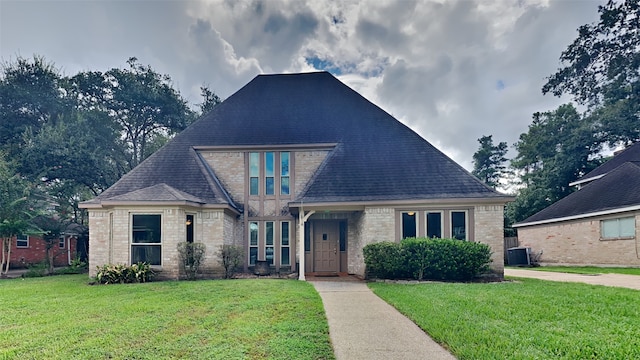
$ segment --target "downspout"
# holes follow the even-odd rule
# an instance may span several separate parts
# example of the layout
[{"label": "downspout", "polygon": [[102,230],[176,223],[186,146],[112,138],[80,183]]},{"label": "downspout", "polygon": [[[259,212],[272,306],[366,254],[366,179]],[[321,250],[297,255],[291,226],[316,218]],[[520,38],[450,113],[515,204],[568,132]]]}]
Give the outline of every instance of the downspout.
[{"label": "downspout", "polygon": [[315,213],[315,210],[310,211],[305,215],[302,206],[299,212],[298,226],[299,252],[299,270],[298,268],[299,275],[298,280],[305,281],[305,241],[304,226],[309,217]]}]

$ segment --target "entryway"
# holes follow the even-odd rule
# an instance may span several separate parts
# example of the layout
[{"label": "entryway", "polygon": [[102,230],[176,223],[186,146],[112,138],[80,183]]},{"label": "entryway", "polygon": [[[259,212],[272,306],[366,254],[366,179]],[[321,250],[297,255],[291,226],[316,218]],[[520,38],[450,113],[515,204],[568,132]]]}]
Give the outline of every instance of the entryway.
[{"label": "entryway", "polygon": [[339,221],[323,220],[313,221],[313,249],[314,256],[313,267],[313,271],[321,273],[323,272],[336,273],[340,270],[339,251]]}]

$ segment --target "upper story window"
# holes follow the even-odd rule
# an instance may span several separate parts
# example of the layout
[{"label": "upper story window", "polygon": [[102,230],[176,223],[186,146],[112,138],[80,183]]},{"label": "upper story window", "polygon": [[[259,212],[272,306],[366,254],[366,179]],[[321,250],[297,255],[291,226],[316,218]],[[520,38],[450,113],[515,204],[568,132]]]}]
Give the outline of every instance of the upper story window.
[{"label": "upper story window", "polygon": [[21,234],[16,237],[16,247],[21,248],[25,248],[29,247],[29,236],[24,234]]},{"label": "upper story window", "polygon": [[280,195],[290,195],[290,161],[291,159],[290,152],[276,152],[269,151],[265,152],[249,152],[249,195],[254,196],[261,195],[274,196],[277,190]]},{"label": "upper story window", "polygon": [[620,218],[604,220],[601,221],[601,239],[607,239],[631,238],[635,237],[635,217],[626,217],[624,218]]}]

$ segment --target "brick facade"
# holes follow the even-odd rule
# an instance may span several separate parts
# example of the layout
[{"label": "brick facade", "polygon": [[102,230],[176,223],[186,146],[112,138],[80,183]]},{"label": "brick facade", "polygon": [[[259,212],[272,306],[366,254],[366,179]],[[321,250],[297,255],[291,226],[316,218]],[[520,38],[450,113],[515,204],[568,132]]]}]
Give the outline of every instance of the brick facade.
[{"label": "brick facade", "polygon": [[[613,216],[605,216],[541,225],[522,227],[518,229],[518,238],[521,246],[531,247],[533,253],[543,252],[539,262],[553,264],[587,265],[640,266],[640,216],[640,212],[630,214]],[[635,216],[636,229],[635,237],[615,240],[602,240],[600,233],[601,220],[614,218],[624,216]]]},{"label": "brick facade", "polygon": [[[46,243],[42,238],[35,236],[28,236],[28,247],[18,247],[15,236],[11,241],[11,249],[10,268],[21,268],[36,264],[41,263],[46,261]],[[57,241],[50,250],[53,255],[54,266],[59,267],[70,265],[70,262],[78,256],[76,250],[77,242],[75,237],[66,235],[64,242],[64,247],[61,249]]]}]

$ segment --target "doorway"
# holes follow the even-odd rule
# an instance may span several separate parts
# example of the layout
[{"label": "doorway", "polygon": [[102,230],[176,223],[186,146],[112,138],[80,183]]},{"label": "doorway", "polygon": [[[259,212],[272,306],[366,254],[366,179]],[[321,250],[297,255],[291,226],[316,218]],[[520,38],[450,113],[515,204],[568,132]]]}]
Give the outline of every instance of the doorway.
[{"label": "doorway", "polygon": [[313,223],[313,246],[314,250],[313,263],[313,272],[339,272],[340,266],[340,255],[339,242],[340,232],[339,221],[318,220]]}]

